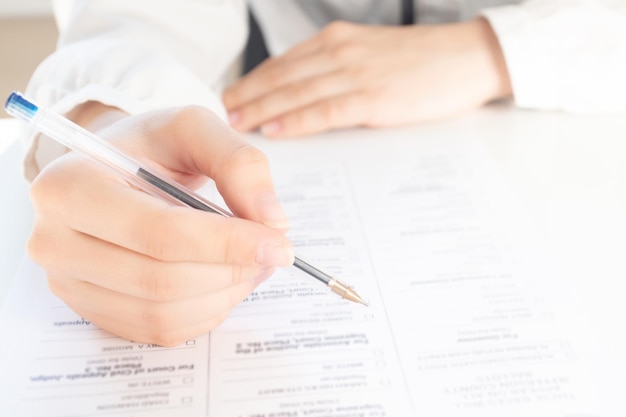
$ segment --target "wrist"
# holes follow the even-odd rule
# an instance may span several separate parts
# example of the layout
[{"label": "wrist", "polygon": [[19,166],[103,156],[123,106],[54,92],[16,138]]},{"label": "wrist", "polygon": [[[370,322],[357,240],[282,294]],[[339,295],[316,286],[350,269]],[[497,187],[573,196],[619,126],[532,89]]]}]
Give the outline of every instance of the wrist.
[{"label": "wrist", "polygon": [[496,35],[488,21],[481,17],[467,23],[471,28],[475,41],[476,46],[475,51],[477,60],[475,61],[480,68],[480,72],[484,83],[485,102],[512,97],[513,93],[511,82],[503,53]]},{"label": "wrist", "polygon": [[79,105],[68,114],[67,118],[79,125],[92,132],[97,131],[128,116],[128,113],[116,107],[106,105],[100,102],[94,101],[89,101]]}]

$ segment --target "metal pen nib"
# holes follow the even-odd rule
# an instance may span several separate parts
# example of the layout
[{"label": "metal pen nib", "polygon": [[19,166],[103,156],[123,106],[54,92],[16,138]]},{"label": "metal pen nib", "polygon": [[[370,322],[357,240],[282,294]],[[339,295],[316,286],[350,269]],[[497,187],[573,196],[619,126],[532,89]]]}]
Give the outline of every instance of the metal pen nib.
[{"label": "metal pen nib", "polygon": [[345,299],[368,306],[370,305],[365,301],[362,298],[353,288],[338,280],[334,278],[331,278],[327,285],[331,290]]},{"label": "metal pen nib", "polygon": [[333,292],[339,295],[343,298],[350,301],[368,306],[369,304],[350,286],[325,273],[304,261],[300,258],[296,257],[293,265],[313,277],[327,285]]}]

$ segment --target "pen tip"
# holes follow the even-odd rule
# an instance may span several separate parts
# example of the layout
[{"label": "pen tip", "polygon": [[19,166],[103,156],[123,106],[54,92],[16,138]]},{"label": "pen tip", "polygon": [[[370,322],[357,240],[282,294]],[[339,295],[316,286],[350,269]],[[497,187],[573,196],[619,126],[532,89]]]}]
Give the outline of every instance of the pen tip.
[{"label": "pen tip", "polygon": [[367,302],[351,287],[334,278],[332,278],[327,284],[332,290],[334,292],[338,294],[343,298],[353,302],[369,306],[368,302]]},{"label": "pen tip", "polygon": [[363,305],[369,307],[369,303],[362,298],[358,293],[351,288],[350,288],[348,292],[344,294],[344,298],[345,298],[356,303],[362,304]]}]

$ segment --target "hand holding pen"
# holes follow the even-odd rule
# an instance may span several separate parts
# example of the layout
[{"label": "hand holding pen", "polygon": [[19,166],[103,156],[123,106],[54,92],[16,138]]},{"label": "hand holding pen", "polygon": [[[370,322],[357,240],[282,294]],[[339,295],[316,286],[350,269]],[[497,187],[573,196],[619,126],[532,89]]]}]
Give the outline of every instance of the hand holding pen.
[{"label": "hand holding pen", "polygon": [[[288,239],[283,235],[289,225],[274,191],[266,157],[225,126],[209,111],[197,106],[128,117],[99,132],[100,136],[116,145],[107,151],[94,141],[94,146],[64,155],[50,164],[39,174],[32,187],[32,196],[37,218],[29,243],[30,256],[46,269],[51,289],[75,311],[104,329],[128,339],[170,346],[213,329],[226,318],[230,311],[278,267],[296,265],[312,276],[318,272],[331,288],[348,299],[358,297],[349,287],[303,262],[299,264]],[[58,116],[39,109],[20,96],[15,96],[7,103],[9,113],[33,123],[48,136],[79,141],[87,133]],[[230,217],[228,212],[212,215],[180,205],[189,196],[219,213],[221,209],[196,196],[184,186],[197,187],[207,177],[211,177],[236,217]],[[129,183],[162,198],[158,199],[130,188]],[[145,157],[140,163],[115,149]],[[93,155],[103,156],[105,167],[92,163]]]}]

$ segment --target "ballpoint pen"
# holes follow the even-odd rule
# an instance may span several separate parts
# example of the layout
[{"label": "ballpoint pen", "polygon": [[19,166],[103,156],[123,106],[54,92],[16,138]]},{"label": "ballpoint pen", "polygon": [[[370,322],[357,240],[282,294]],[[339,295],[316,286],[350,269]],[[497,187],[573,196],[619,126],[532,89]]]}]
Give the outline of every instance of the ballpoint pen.
[{"label": "ballpoint pen", "polygon": [[[112,170],[133,185],[150,194],[176,205],[181,205],[229,217],[233,215],[229,212],[175,181],[141,164],[102,139],[64,117],[49,110],[42,109],[17,92],[13,92],[6,101],[5,108],[8,114],[19,119],[30,123],[40,132],[73,150],[82,153],[104,166]],[[361,304],[368,305],[352,287],[325,273],[296,256],[293,265],[323,283],[335,293],[348,300]]]}]

